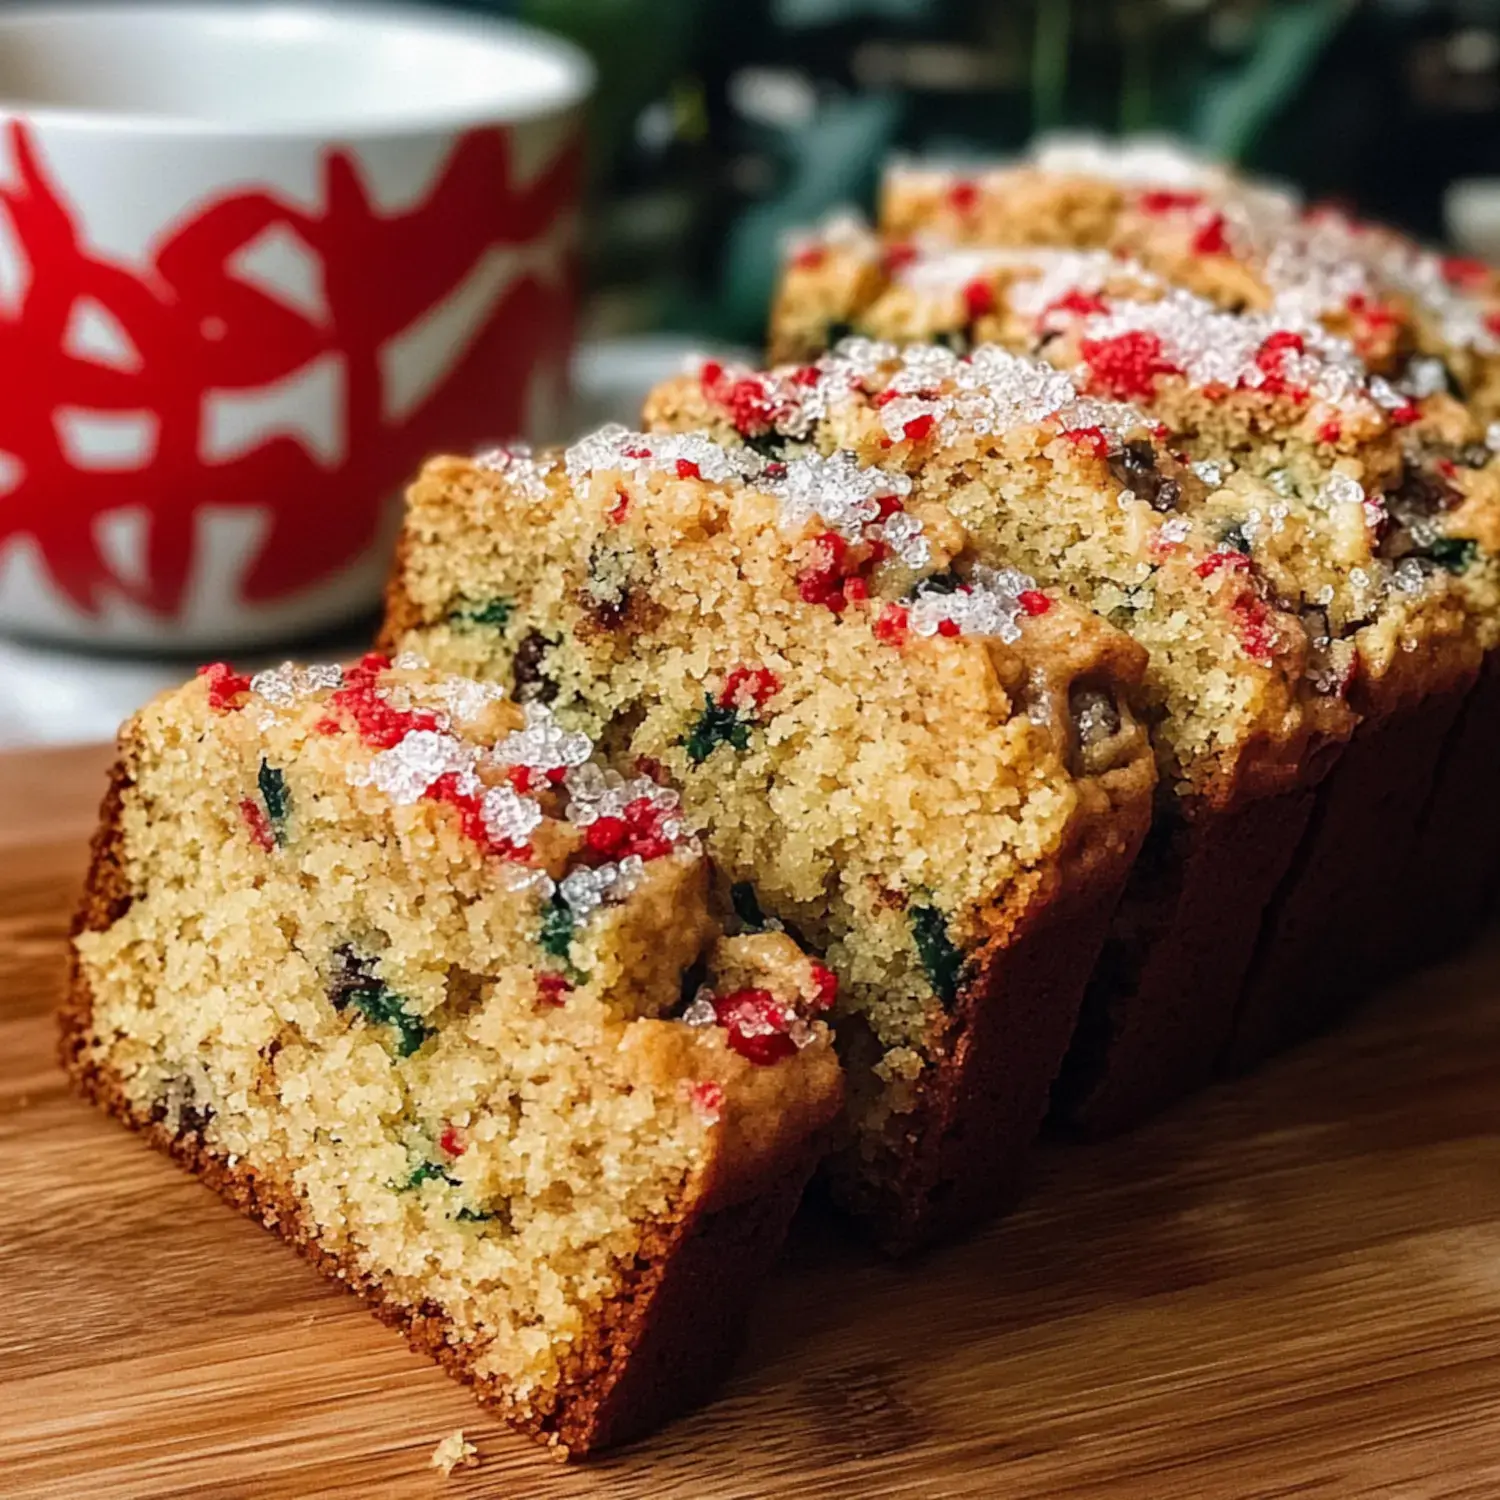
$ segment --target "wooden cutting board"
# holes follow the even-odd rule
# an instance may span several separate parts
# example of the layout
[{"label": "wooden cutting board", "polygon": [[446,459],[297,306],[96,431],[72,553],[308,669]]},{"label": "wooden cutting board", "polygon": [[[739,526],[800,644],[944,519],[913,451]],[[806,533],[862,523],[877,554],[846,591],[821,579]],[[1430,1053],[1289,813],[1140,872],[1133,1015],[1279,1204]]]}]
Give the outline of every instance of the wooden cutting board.
[{"label": "wooden cutting board", "polygon": [[[813,1212],[805,1214],[731,1381],[712,1404],[638,1447],[586,1467],[563,1468],[484,1414],[465,1393],[260,1228],[239,1217],[143,1143],[68,1095],[54,1063],[52,1019],[67,921],[107,755],[94,749],[0,759],[0,1496],[13,1497],[491,1496],[514,1500],[746,1500],[750,1497],[1234,1497],[1500,1497],[1500,933],[1459,961],[1386,995],[1345,1030],[1239,1085],[1217,1089],[1130,1138],[1099,1147],[1046,1150],[1025,1208],[981,1236],[905,1267],[882,1264]],[[436,1442],[462,1426],[483,1462],[444,1481],[428,1464]]]}]

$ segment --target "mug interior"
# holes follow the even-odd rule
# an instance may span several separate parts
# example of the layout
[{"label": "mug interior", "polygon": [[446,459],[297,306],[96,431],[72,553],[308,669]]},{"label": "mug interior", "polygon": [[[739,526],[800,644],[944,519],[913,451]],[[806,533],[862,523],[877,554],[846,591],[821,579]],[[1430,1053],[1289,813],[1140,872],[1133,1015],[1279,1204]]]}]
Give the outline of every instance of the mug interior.
[{"label": "mug interior", "polygon": [[467,122],[515,120],[557,113],[583,100],[592,84],[592,67],[572,45],[512,23],[397,7],[355,5],[124,4],[31,6],[0,12],[0,111],[120,129],[131,124],[202,131],[303,131],[321,133],[421,129]]}]

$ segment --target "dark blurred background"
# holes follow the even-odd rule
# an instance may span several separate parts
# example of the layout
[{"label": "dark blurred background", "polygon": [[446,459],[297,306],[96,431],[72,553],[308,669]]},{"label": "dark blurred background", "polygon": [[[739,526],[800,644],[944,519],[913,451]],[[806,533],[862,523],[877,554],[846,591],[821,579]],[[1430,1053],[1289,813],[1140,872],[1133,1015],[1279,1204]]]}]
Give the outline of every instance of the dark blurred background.
[{"label": "dark blurred background", "polygon": [[[1169,130],[1210,152],[1292,180],[1313,197],[1333,197],[1437,240],[1445,234],[1444,195],[1454,181],[1491,178],[1500,199],[1500,0],[920,0],[493,0],[486,5],[571,36],[593,53],[602,78],[595,114],[593,219],[588,252],[596,336],[664,328],[757,342],[784,233],[843,201],[869,205],[880,164],[892,150],[973,156],[1017,151],[1038,129]],[[1482,219],[1493,210],[1490,189],[1481,185],[1469,206]]]}]

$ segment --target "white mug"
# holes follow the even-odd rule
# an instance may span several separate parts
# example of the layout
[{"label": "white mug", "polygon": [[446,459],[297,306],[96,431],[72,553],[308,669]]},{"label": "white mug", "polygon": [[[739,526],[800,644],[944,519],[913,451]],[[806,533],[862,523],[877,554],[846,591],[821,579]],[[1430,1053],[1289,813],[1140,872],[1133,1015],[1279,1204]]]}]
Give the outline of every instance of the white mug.
[{"label": "white mug", "polygon": [[582,157],[581,112],[593,71],[577,49],[522,27],[402,8],[198,3],[31,7],[0,13],[0,628],[32,637],[119,646],[213,650],[268,644],[339,623],[373,604],[387,564],[401,485],[427,455],[533,433],[562,400],[575,314],[574,240]]}]

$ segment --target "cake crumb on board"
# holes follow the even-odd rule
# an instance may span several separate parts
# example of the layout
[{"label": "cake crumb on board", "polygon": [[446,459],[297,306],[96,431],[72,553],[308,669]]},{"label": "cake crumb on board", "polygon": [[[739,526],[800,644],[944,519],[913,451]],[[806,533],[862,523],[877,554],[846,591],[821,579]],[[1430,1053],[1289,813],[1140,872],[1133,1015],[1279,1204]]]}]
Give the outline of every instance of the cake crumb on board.
[{"label": "cake crumb on board", "polygon": [[450,1476],[455,1468],[476,1468],[479,1463],[478,1451],[475,1445],[467,1440],[461,1428],[444,1437],[436,1446],[430,1460],[431,1467],[440,1470],[445,1477]]}]

